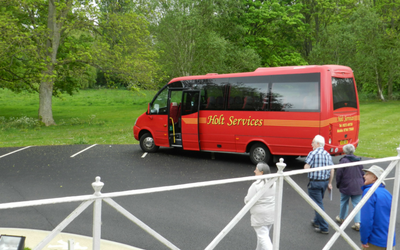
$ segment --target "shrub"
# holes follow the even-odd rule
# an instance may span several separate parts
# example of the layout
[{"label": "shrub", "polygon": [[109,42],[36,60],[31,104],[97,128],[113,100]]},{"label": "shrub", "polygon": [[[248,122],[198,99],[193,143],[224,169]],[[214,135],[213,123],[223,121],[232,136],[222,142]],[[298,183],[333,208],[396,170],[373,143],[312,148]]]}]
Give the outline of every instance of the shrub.
[{"label": "shrub", "polygon": [[0,117],[0,129],[4,130],[13,128],[22,129],[35,128],[43,126],[44,124],[37,119],[31,117],[23,116],[21,117],[11,117],[8,119],[4,117]]}]

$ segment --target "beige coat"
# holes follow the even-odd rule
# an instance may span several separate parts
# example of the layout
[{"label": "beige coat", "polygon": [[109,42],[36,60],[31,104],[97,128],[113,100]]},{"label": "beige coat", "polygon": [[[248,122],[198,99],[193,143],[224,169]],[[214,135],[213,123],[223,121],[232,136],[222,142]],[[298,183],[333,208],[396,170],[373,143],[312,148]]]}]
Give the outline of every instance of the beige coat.
[{"label": "beige coat", "polygon": [[[276,184],[274,183],[260,198],[252,207],[250,210],[251,218],[251,226],[259,226],[270,225],[274,223],[275,201],[275,194]],[[246,204],[250,201],[252,197],[256,195],[257,191],[263,188],[264,184],[264,180],[258,180],[252,184],[249,189],[247,195],[244,199],[244,201]]]}]

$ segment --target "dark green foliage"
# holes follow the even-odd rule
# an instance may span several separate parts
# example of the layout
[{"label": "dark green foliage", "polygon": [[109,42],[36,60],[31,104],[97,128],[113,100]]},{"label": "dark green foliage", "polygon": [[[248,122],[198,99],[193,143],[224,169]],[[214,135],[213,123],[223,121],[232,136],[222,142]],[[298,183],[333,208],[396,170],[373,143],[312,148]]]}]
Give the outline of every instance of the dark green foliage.
[{"label": "dark green foliage", "polygon": [[397,34],[388,23],[384,22],[378,11],[374,8],[363,6],[359,6],[350,16],[348,19],[329,25],[325,31],[321,34],[321,42],[314,47],[309,59],[312,63],[327,64],[342,64],[350,66],[354,71],[359,90],[366,93],[372,93],[382,100],[395,98],[394,92],[398,91],[400,84],[399,78],[400,74],[400,42]]},{"label": "dark green foliage", "polygon": [[[313,64],[343,64],[353,68],[360,91],[374,93],[382,99],[394,99],[400,88],[400,2],[386,0],[361,2],[353,0],[300,0],[296,1],[280,0],[183,0],[171,1],[145,0],[98,1],[98,7],[91,6],[89,1],[60,0],[55,12],[67,11],[65,17],[56,21],[63,25],[59,33],[61,38],[54,62],[48,58],[55,49],[47,46],[50,40],[48,23],[49,1],[37,0],[0,0],[0,87],[16,90],[38,91],[42,82],[51,83],[53,96],[65,92],[71,94],[83,88],[100,86],[114,88],[130,88],[154,89],[165,84],[173,77],[211,73],[226,73],[252,71],[259,67],[266,67]],[[71,9],[83,4],[85,9]]]}]

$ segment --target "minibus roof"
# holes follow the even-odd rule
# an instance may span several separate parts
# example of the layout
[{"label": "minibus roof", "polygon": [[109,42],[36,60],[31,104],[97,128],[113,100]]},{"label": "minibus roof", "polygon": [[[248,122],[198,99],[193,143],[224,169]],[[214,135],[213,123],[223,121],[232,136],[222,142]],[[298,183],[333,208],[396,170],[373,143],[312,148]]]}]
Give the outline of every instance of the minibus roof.
[{"label": "minibus roof", "polygon": [[225,74],[211,73],[204,75],[185,76],[172,79],[169,83],[186,80],[206,79],[215,78],[245,77],[250,76],[272,75],[287,74],[317,73],[326,70],[331,72],[332,76],[339,77],[344,77],[348,78],[353,77],[352,69],[346,66],[336,65],[308,65],[306,66],[294,66],[272,67],[261,67],[252,72],[232,73]]}]

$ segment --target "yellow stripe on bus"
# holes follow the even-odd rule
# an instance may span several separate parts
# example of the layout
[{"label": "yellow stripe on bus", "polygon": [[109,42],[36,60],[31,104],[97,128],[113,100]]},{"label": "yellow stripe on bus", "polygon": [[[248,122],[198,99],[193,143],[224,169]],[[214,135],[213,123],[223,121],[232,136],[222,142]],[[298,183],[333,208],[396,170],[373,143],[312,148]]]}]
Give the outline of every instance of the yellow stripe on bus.
[{"label": "yellow stripe on bus", "polygon": [[320,125],[320,121],[316,120],[280,120],[268,119],[264,119],[263,125],[266,126],[276,126],[295,127],[319,127]]},{"label": "yellow stripe on bus", "polygon": [[[328,126],[331,124],[339,122],[344,122],[346,121],[339,121],[337,117],[333,117],[326,120],[318,121],[320,120],[286,120],[268,119],[264,119],[263,125],[266,126],[275,126],[294,127],[323,127]],[[358,121],[359,119],[359,115],[355,116],[352,116],[352,121]]]},{"label": "yellow stripe on bus", "polygon": [[[326,120],[318,121],[320,120],[290,120],[268,119],[264,119],[263,125],[266,126],[274,126],[295,127],[322,127],[329,126],[327,125],[334,123],[341,122],[343,121],[338,121],[338,117],[333,117]],[[182,120],[185,124],[192,125],[198,124],[197,119],[198,118],[182,118]],[[200,117],[199,119],[199,123],[204,125],[207,121],[207,117]],[[354,117],[352,121],[358,121],[359,119],[359,115],[355,116],[352,117]]]},{"label": "yellow stripe on bus", "polygon": [[[197,119],[198,118],[182,118],[182,121],[186,124],[192,124],[190,125],[198,124]],[[200,119],[201,121],[201,118]]]}]

